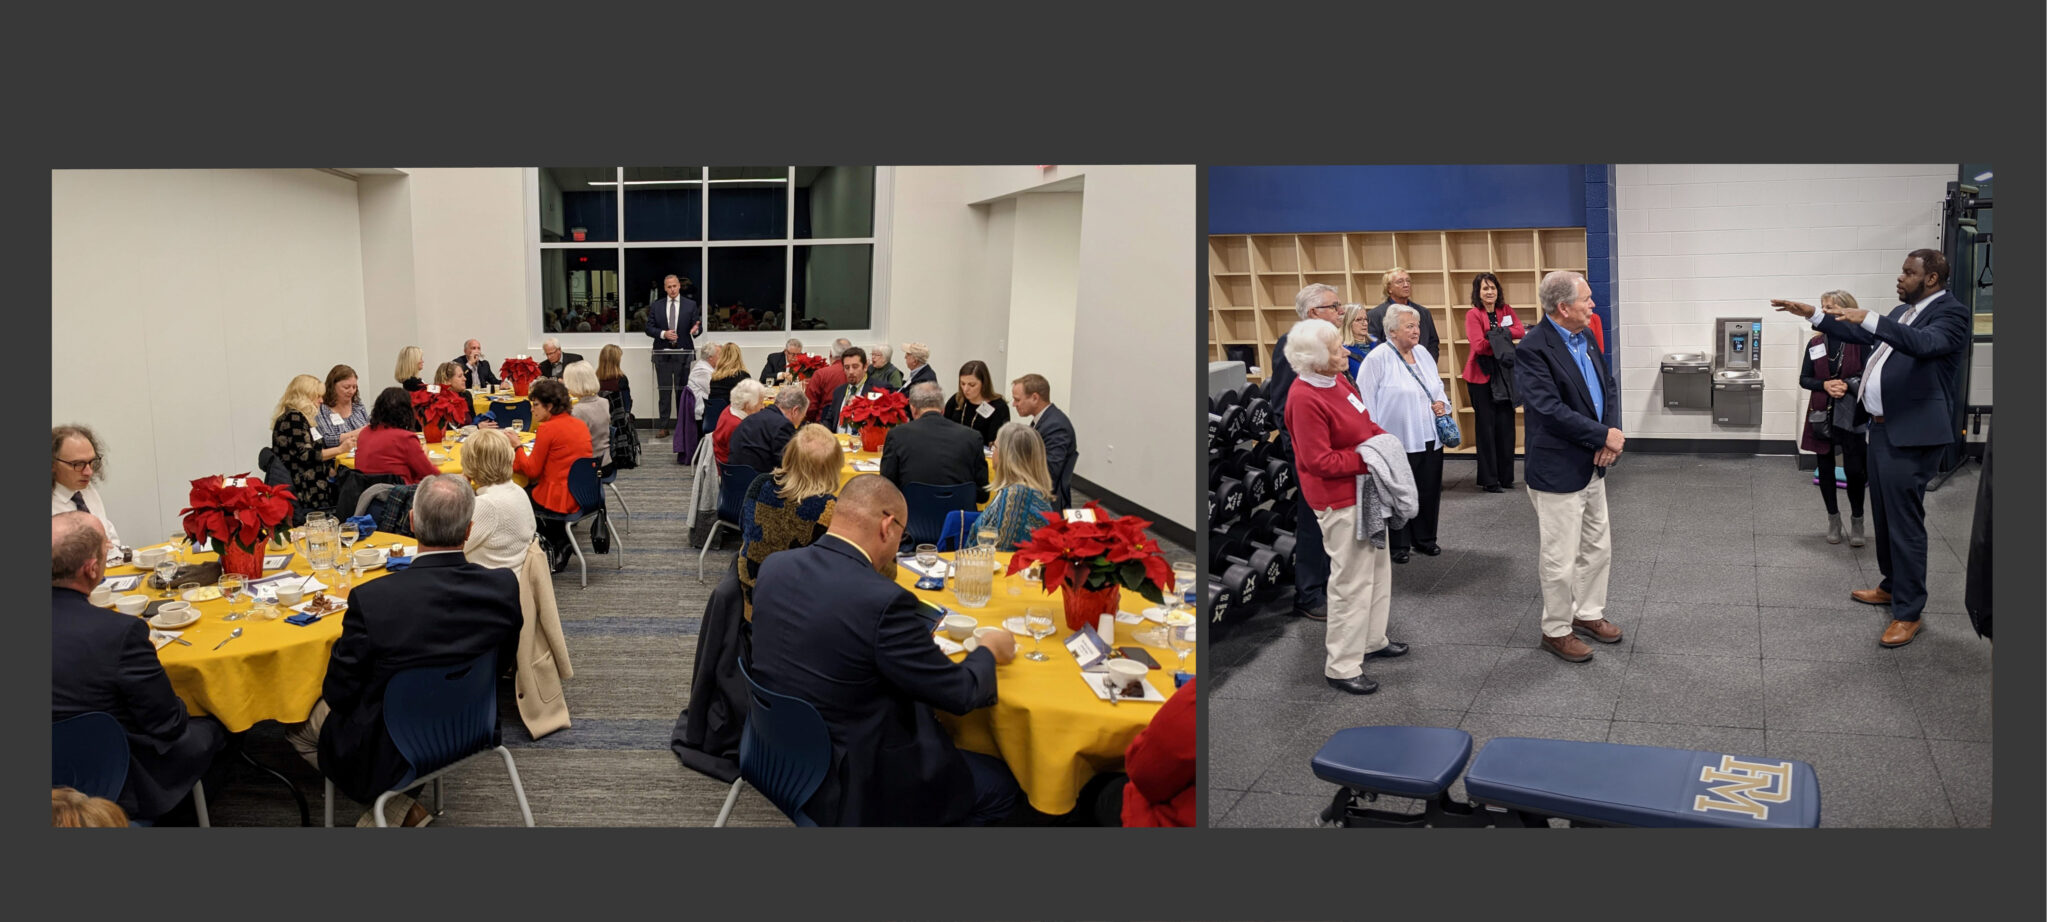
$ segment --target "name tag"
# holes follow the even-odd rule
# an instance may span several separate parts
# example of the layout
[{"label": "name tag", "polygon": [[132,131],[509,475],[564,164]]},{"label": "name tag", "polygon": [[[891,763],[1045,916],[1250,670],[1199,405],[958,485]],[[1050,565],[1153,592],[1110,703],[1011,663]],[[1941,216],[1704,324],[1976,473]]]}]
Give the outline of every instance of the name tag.
[{"label": "name tag", "polygon": [[983,403],[976,409],[976,415],[981,418],[987,418],[993,415],[994,410],[992,404],[988,403]]},{"label": "name tag", "polygon": [[1816,360],[1824,358],[1827,352],[1825,342],[1813,344],[1809,347],[1808,354],[1811,359]]},{"label": "name tag", "polygon": [[865,395],[866,399],[873,400],[877,400],[881,395],[877,392],[870,392]]},{"label": "name tag", "polygon": [[1366,413],[1366,407],[1363,403],[1360,397],[1354,394],[1347,394],[1346,399],[1354,408],[1357,413]]},{"label": "name tag", "polygon": [[338,426],[346,424],[346,420],[337,413],[329,409],[328,416],[333,424]]},{"label": "name tag", "polygon": [[1510,327],[1512,319],[1509,315],[1503,314],[1498,318],[1498,326],[1504,328]]}]

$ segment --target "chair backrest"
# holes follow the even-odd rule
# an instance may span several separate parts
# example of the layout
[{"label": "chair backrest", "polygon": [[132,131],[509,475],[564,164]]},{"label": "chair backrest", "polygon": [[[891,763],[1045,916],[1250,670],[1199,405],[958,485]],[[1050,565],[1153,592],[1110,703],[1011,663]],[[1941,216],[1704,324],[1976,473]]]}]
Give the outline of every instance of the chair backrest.
[{"label": "chair backrest", "polygon": [[719,482],[718,519],[734,525],[740,524],[746,490],[759,473],[749,466],[735,463],[720,465]]},{"label": "chair backrest", "polygon": [[52,723],[52,786],[69,786],[89,796],[116,800],[124,787],[129,765],[129,742],[125,731],[116,718],[106,712],[92,712]]},{"label": "chair backrest", "polygon": [[354,515],[359,516],[367,513],[375,502],[391,491],[395,485],[388,483],[379,483],[367,487],[359,494],[355,507]]},{"label": "chair backrest", "polygon": [[801,811],[823,781],[832,759],[831,737],[823,718],[812,705],[798,698],[770,692],[753,679],[742,658],[738,665],[750,688],[751,707],[740,742],[739,765],[741,776],[800,826],[818,825]]},{"label": "chair backrest", "polygon": [[597,473],[596,460],[590,456],[573,460],[570,467],[567,482],[571,495],[582,512],[592,513],[604,507],[604,499]]},{"label": "chair backrest", "polygon": [[522,422],[525,429],[532,430],[532,414],[530,401],[492,401],[489,405],[489,409],[500,428],[509,428],[514,420]]},{"label": "chair backrest", "polygon": [[913,482],[905,485],[904,490],[909,519],[905,535],[905,543],[914,544],[936,542],[943,528],[946,513],[956,510],[966,511],[975,509],[977,490],[974,484],[968,483],[940,486]]},{"label": "chair backrest", "polygon": [[972,532],[981,512],[974,510],[953,510],[947,512],[937,545],[940,551],[957,550],[965,541],[965,536]]},{"label": "chair backrest", "polygon": [[384,722],[387,733],[412,770],[392,788],[401,789],[420,776],[431,773],[478,752],[500,745],[496,687],[496,650],[464,663],[407,669],[392,676],[386,688]]}]

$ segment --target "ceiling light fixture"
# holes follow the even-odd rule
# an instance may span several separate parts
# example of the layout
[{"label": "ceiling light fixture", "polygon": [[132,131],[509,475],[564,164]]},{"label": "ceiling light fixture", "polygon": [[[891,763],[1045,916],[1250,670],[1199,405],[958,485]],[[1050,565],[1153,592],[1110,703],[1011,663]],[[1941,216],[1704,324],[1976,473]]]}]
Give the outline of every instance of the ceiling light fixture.
[{"label": "ceiling light fixture", "polygon": [[1993,171],[1986,171],[1973,177],[1974,181],[1981,182],[1988,181],[1993,178]]},{"label": "ceiling light fixture", "polygon": [[785,183],[789,181],[785,176],[778,178],[687,180],[646,180],[618,182],[614,181],[586,181],[589,186],[616,186],[701,184],[722,183]]}]

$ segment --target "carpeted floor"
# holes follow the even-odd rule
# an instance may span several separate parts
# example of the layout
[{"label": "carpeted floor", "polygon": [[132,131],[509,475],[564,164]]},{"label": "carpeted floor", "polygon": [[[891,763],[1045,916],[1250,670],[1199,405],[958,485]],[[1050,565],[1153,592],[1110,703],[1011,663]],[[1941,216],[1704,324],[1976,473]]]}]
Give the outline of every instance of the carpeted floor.
[{"label": "carpeted floor", "polygon": [[[590,554],[585,530],[577,533],[590,562],[588,587],[579,590],[575,563],[555,578],[558,603],[575,676],[563,684],[574,725],[538,741],[528,738],[504,682],[500,708],[505,744],[512,750],[536,824],[546,826],[710,826],[729,787],[683,767],[669,748],[671,729],[687,701],[700,614],[723,569],[731,566],[735,543],[727,541],[707,556],[705,583],[696,581],[698,547],[690,546],[684,525],[691,469],[673,464],[673,453],[651,452],[640,469],[621,471],[616,484],[631,514],[615,516],[624,550],[614,546],[611,556]],[[289,826],[299,824],[298,808],[282,784],[231,758],[223,758],[207,778],[210,820],[216,826]],[[521,818],[501,760],[480,757],[446,777],[445,812],[433,825],[468,826],[519,825]],[[284,740],[282,726],[267,723],[243,735],[243,746],[260,762],[283,773],[307,797],[314,825],[321,823],[323,780]],[[744,786],[728,826],[788,826],[785,816],[752,789]],[[368,806],[341,799],[335,809],[337,825],[351,825]],[[1192,562],[1190,550],[1161,542],[1170,560]]]},{"label": "carpeted floor", "polygon": [[1356,698],[1323,683],[1323,625],[1290,615],[1289,593],[1212,643],[1208,658],[1210,822],[1224,827],[1309,826],[1335,790],[1310,771],[1310,758],[1331,734],[1349,726],[1401,724],[1459,727],[1473,734],[1475,754],[1491,737],[1522,736],[1708,749],[1810,762],[1819,774],[1825,827],[1988,826],[1992,801],[1992,643],[1975,635],[1962,603],[1978,468],[1973,464],[1925,499],[1930,533],[1927,626],[1913,644],[1891,651],[1878,646],[1886,612],[1848,599],[1849,590],[1878,585],[1873,548],[1824,543],[1825,513],[1815,487],[1786,457],[1710,457],[1628,455],[1608,480],[1614,537],[1608,615],[1626,631],[1620,644],[1595,646],[1593,661],[1571,665],[1539,649],[1535,514],[1522,487],[1500,496],[1474,490],[1472,463],[1447,463],[1440,526],[1441,556],[1395,566],[1389,637],[1412,644],[1407,657],[1366,662],[1380,691]]}]

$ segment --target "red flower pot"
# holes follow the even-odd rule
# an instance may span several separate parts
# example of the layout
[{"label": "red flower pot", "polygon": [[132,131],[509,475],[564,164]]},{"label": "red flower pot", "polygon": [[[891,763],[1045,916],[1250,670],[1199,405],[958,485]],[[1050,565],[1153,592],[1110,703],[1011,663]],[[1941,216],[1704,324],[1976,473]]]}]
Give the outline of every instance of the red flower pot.
[{"label": "red flower pot", "polygon": [[528,396],[531,382],[526,380],[515,380],[512,382],[513,388],[513,393],[517,396],[523,397]]},{"label": "red flower pot", "polygon": [[1062,594],[1068,630],[1078,630],[1085,626],[1095,626],[1100,615],[1115,612],[1119,609],[1121,587],[1113,582],[1101,589],[1089,590],[1082,588],[1071,577],[1062,584]]},{"label": "red flower pot", "polygon": [[861,428],[861,436],[862,450],[866,452],[881,452],[888,433],[888,427],[874,424],[870,424]]},{"label": "red flower pot", "polygon": [[248,579],[256,579],[262,577],[263,557],[261,550],[264,539],[259,537],[255,549],[245,549],[230,541],[225,541],[220,560],[223,572],[239,574]]},{"label": "red flower pot", "polygon": [[426,442],[433,443],[440,442],[444,436],[443,428],[440,426],[431,422],[423,422],[423,432]]}]

